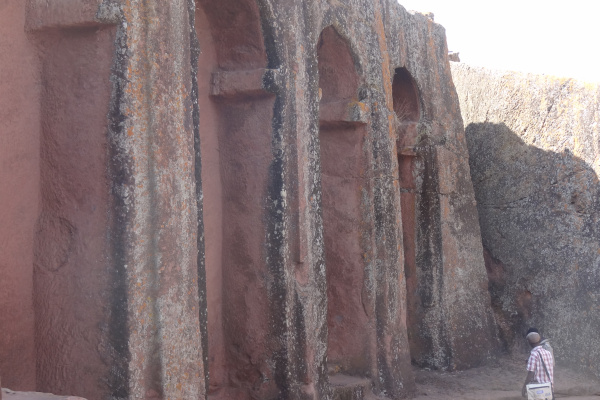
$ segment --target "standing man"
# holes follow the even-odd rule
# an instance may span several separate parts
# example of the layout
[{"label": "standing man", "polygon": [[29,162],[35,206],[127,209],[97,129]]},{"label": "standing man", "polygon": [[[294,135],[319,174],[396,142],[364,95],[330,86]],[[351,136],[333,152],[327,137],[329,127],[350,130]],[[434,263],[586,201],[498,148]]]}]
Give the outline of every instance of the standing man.
[{"label": "standing man", "polygon": [[527,392],[526,385],[532,383],[550,383],[553,393],[553,371],[554,363],[553,356],[551,352],[543,348],[541,337],[538,332],[532,331],[526,337],[529,343],[532,348],[527,365],[527,369],[528,373],[522,391],[523,398],[527,396]]},{"label": "standing man", "polygon": [[543,337],[537,328],[532,327],[531,329],[530,327],[526,334],[527,335],[532,332],[539,333],[541,337],[541,340],[540,344],[542,345],[545,350],[547,350],[552,354],[553,358],[553,366],[555,363],[555,361],[553,349],[550,343],[550,339]]}]

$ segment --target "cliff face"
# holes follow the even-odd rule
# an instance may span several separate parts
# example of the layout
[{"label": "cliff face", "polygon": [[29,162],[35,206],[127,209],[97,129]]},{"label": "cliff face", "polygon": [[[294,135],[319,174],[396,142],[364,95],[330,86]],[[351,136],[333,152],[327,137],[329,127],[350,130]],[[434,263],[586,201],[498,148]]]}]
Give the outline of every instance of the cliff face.
[{"label": "cliff face", "polygon": [[[27,332],[21,345],[28,350],[25,369],[37,368],[22,381],[3,363],[3,381],[28,389],[37,381],[37,389],[100,398],[203,398],[208,394],[221,399],[278,398],[311,399],[374,394],[396,398],[410,395],[415,387],[410,363],[446,370],[478,365],[496,350],[497,336],[491,308],[463,126],[448,64],[444,30],[425,15],[410,14],[394,1],[254,0],[75,0],[68,2],[29,1],[27,7],[11,5],[16,22],[2,27],[29,47],[19,57],[37,62],[8,88],[26,91],[25,105],[32,109],[35,120],[18,119],[2,137],[28,130],[27,153],[38,154],[26,163],[30,185],[0,199],[12,222],[26,233],[18,240],[23,253],[10,256],[6,267],[22,298],[35,297],[19,323]],[[31,206],[21,216],[14,204],[26,200]],[[0,295],[1,306],[15,308],[14,299]],[[1,226],[0,237],[9,237],[12,227]],[[2,177],[15,173],[3,162]],[[13,340],[0,331],[0,344]],[[12,58],[1,61],[17,71]]]},{"label": "cliff face", "polygon": [[492,71],[452,62],[452,73],[459,97],[469,147],[471,172],[477,200],[493,304],[506,346],[518,346],[528,326],[537,326],[553,343],[557,361],[582,366],[599,376],[600,349],[597,332],[600,328],[600,300],[597,293],[600,283],[600,188],[598,177],[600,170],[600,86],[567,79]]}]

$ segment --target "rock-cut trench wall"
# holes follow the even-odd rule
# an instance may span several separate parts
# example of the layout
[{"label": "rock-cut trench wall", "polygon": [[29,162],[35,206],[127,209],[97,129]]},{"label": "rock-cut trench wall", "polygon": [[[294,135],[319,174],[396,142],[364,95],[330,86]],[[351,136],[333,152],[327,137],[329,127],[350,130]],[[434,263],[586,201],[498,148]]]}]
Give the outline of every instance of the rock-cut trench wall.
[{"label": "rock-cut trench wall", "polygon": [[600,183],[600,86],[566,78],[486,70],[452,62],[453,79],[459,95],[469,148],[471,173],[477,201],[493,304],[503,343],[510,348],[519,348],[528,327],[537,326],[552,341],[557,362],[571,364],[600,376],[600,344],[597,333],[600,329]]},{"label": "rock-cut trench wall", "polygon": [[391,398],[410,396],[414,389],[411,363],[441,369],[467,368],[481,363],[496,351],[497,333],[493,318],[463,126],[449,67],[444,29],[428,16],[410,13],[394,1],[256,0],[34,0],[12,1],[2,8],[12,16],[3,26],[1,63],[14,79],[0,81],[7,124],[3,125],[0,172],[11,191],[2,191],[0,239],[2,275],[0,282],[0,376],[13,389],[51,391],[97,399],[187,399],[364,398],[370,393]]}]

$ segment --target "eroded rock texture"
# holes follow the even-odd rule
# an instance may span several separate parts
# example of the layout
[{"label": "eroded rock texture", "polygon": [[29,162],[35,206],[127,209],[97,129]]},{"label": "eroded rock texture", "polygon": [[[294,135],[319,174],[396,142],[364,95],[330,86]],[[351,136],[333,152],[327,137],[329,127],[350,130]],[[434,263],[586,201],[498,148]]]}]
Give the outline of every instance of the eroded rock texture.
[{"label": "eroded rock texture", "polygon": [[557,361],[581,366],[599,375],[600,348],[597,333],[600,328],[600,300],[597,295],[600,284],[600,188],[598,177],[600,170],[600,87],[568,79],[492,71],[452,63],[453,78],[459,94],[469,147],[471,172],[477,200],[492,297],[503,340],[507,346],[518,345],[528,326],[537,326],[553,342]]},{"label": "eroded rock texture", "polygon": [[[330,399],[410,396],[415,387],[410,363],[441,369],[465,368],[479,364],[496,350],[497,336],[490,301],[463,126],[448,64],[444,30],[427,16],[410,14],[394,1],[254,0],[85,0],[59,1],[31,0],[27,3],[7,3],[15,21],[1,27],[23,43],[24,51],[12,49],[20,63],[33,58],[32,69],[17,70],[0,55],[16,79],[5,84],[12,93],[22,90],[32,115],[15,113],[3,138],[27,132],[22,142],[10,144],[24,155],[2,164],[1,177],[9,177],[22,165],[32,183],[20,187],[13,178],[5,201],[11,226],[2,225],[0,238],[9,238],[8,228],[21,232],[3,273],[24,301],[22,317],[12,311],[19,303],[0,291],[3,323],[13,317],[25,336],[16,342],[25,351],[23,375],[12,374],[11,364],[19,362],[7,347],[0,348],[3,381],[17,389],[49,391],[95,399]],[[0,343],[11,343],[17,330],[10,328]]]},{"label": "eroded rock texture", "polygon": [[[207,303],[209,393],[217,398],[273,397],[308,398],[376,392],[394,398],[411,393],[412,379],[409,367],[411,356],[418,364],[440,368],[460,368],[478,364],[493,351],[496,337],[480,246],[480,236],[457,101],[450,80],[443,29],[424,16],[409,14],[396,4],[384,2],[332,3],[328,2],[258,1],[217,2],[201,1],[195,10],[195,33],[199,43],[198,70],[199,157],[196,162],[201,167]],[[245,34],[229,27],[233,19]]]}]

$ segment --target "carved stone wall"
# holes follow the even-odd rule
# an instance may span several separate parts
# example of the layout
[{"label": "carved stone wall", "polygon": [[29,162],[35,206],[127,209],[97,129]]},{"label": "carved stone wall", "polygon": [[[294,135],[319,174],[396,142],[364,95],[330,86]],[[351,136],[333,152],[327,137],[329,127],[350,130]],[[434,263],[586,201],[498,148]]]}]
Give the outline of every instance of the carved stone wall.
[{"label": "carved stone wall", "polygon": [[[26,91],[34,122],[22,116],[14,125],[15,134],[27,130],[31,183],[2,199],[2,208],[22,232],[20,253],[10,257],[2,273],[19,282],[18,295],[34,301],[20,306],[9,296],[0,297],[2,310],[25,309],[17,323],[27,332],[20,346],[28,352],[21,370],[37,369],[21,378],[10,371],[15,358],[2,365],[2,380],[18,388],[113,399],[137,398],[292,399],[365,398],[370,392],[388,399],[409,396],[415,391],[411,363],[441,369],[467,368],[479,364],[496,351],[497,335],[490,303],[463,126],[450,73],[444,30],[425,15],[407,13],[396,1],[252,0],[103,0],[28,1],[27,6],[10,4],[17,23],[2,26],[23,43],[24,59],[33,58],[32,69],[8,88]],[[15,203],[32,204],[19,220]],[[11,177],[15,170],[2,166],[1,176]],[[2,344],[15,340],[1,332]],[[4,224],[0,237],[10,237]]]}]

